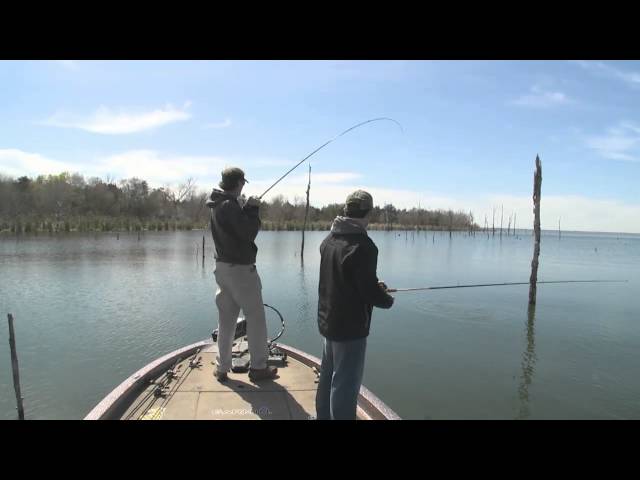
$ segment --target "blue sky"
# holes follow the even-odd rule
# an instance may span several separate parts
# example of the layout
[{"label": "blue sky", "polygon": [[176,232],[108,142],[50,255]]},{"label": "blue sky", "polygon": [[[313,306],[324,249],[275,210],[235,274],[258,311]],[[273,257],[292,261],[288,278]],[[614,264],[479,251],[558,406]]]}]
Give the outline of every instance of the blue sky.
[{"label": "blue sky", "polygon": [[[193,176],[200,189],[208,191],[216,184],[222,167],[235,164],[244,168],[250,181],[246,194],[261,194],[273,181],[319,145],[356,123],[375,117],[391,117],[402,124],[404,132],[391,122],[373,122],[345,135],[311,158],[312,174],[311,203],[317,205],[342,201],[352,189],[363,188],[373,193],[375,203],[472,211],[478,224],[504,205],[505,219],[515,213],[518,227],[532,226],[531,197],[535,155],[539,153],[543,164],[542,228],[557,228],[559,218],[563,229],[640,232],[640,62],[629,61],[120,61],[1,61],[0,66],[0,173],[15,177],[68,171],[117,180],[137,175],[155,186],[176,185]],[[268,194],[303,198],[306,185],[306,166],[301,166]]]}]

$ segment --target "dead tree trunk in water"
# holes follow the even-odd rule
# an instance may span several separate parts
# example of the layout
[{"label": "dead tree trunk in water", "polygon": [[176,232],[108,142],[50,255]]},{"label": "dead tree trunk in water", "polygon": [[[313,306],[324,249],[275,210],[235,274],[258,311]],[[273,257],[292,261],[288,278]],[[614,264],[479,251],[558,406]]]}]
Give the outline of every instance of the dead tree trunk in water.
[{"label": "dead tree trunk in water", "polygon": [[492,222],[492,236],[495,236],[495,206],[492,211],[492,217],[493,215]]},{"label": "dead tree trunk in water", "polygon": [[536,301],[537,285],[537,274],[539,261],[540,243],[540,208],[541,186],[542,178],[540,157],[536,156],[536,170],[534,176],[534,184],[533,199],[534,207],[533,211],[534,215],[534,252],[531,264],[531,274],[530,281],[529,302],[530,305],[535,305]]},{"label": "dead tree trunk in water", "polygon": [[309,163],[309,175],[308,184],[306,192],[306,205],[304,221],[302,232],[301,249],[301,263],[303,263],[304,252],[305,232],[307,222],[309,207],[310,180],[311,169],[311,165]]},{"label": "dead tree trunk in water", "polygon": [[469,236],[474,235],[474,227],[473,229],[474,223],[474,219],[472,211],[469,212],[470,223],[469,232]]},{"label": "dead tree trunk in water", "polygon": [[500,238],[502,238],[503,228],[503,204],[501,207],[501,214],[500,231]]}]

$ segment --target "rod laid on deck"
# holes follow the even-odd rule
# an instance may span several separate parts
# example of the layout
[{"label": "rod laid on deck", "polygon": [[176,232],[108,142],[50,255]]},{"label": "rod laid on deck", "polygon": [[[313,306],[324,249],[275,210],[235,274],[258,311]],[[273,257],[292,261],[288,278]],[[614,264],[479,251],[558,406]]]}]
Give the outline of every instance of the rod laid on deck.
[{"label": "rod laid on deck", "polygon": [[[426,287],[412,288],[386,289],[390,293],[399,292],[417,291],[426,290],[446,289],[459,288],[481,287],[496,286],[519,285],[529,285],[529,282],[507,282],[503,283],[476,284],[466,285],[458,285],[444,286]],[[628,280],[566,280],[561,281],[544,281],[536,282],[540,284],[575,283],[621,283],[628,282]]]}]

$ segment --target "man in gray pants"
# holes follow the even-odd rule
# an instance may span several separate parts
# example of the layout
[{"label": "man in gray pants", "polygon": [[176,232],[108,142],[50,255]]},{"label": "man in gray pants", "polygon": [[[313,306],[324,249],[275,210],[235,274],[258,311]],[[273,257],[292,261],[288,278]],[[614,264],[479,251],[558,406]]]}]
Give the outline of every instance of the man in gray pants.
[{"label": "man in gray pants", "polygon": [[214,374],[219,381],[225,381],[232,364],[232,349],[238,315],[242,309],[246,320],[251,367],[249,373],[250,380],[255,381],[276,378],[277,368],[267,366],[268,354],[266,320],[261,290],[261,281],[255,266],[257,247],[254,241],[261,226],[259,215],[260,200],[251,196],[242,208],[237,201],[246,182],[243,170],[234,167],[224,169],[219,185],[222,190],[214,189],[206,204],[211,210],[211,229],[216,251],[216,263],[215,276],[218,287],[216,294],[216,303],[219,311],[218,334],[218,352]]}]

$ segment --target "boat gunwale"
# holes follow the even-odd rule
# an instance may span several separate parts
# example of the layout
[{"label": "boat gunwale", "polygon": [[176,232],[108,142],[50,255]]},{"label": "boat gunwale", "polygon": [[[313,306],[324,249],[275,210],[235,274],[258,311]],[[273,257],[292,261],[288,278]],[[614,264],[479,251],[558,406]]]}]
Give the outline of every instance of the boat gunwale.
[{"label": "boat gunwale", "polygon": [[111,419],[111,415],[128,399],[130,395],[151,378],[174,363],[176,358],[182,355],[186,357],[193,353],[199,348],[212,344],[212,341],[205,340],[181,348],[173,351],[151,362],[140,369],[130,376],[114,389],[97,405],[85,416],[84,420],[106,420]]},{"label": "boat gunwale", "polygon": [[[151,362],[137,371],[125,380],[108,394],[85,416],[84,420],[109,420],[125,403],[127,399],[143,385],[160,372],[175,363],[176,357],[187,357],[200,348],[213,345],[213,340],[203,340],[173,351]],[[358,406],[371,420],[401,420],[399,416],[366,387],[362,385],[359,393]],[[316,357],[298,349],[278,342],[277,347],[284,351],[293,358],[310,367],[320,368],[321,360]]]}]

